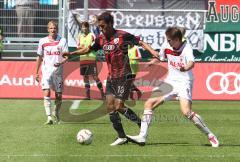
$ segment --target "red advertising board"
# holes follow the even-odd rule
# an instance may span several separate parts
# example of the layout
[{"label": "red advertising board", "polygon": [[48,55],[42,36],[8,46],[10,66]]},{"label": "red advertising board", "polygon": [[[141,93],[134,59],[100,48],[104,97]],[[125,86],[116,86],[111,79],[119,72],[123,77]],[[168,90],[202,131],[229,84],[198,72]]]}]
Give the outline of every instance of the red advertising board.
[{"label": "red advertising board", "polygon": [[239,63],[197,63],[195,67],[194,68],[194,72],[195,78],[193,92],[193,99],[202,100],[239,100],[240,98],[240,68]]},{"label": "red advertising board", "polygon": [[[194,80],[193,97],[194,100],[240,100],[240,67],[238,63],[196,63],[194,70],[195,82]],[[15,62],[9,61],[1,61],[0,66],[0,98],[42,98],[43,94],[40,85],[34,80],[35,68],[35,62],[31,61],[19,61]],[[79,62],[72,62],[65,64],[64,69],[64,98],[72,98],[77,99],[85,97],[85,92],[84,83],[79,70]],[[145,63],[141,63],[139,72],[136,79],[135,83],[139,88],[145,92],[150,92],[153,87],[160,84],[163,80],[167,73],[166,62],[155,66],[146,67]],[[108,72],[107,67],[105,63],[99,63],[98,65],[99,77],[105,88],[106,79]],[[91,80],[91,97],[97,99],[101,97],[95,83]],[[149,96],[146,96],[142,99],[145,99]]]}]

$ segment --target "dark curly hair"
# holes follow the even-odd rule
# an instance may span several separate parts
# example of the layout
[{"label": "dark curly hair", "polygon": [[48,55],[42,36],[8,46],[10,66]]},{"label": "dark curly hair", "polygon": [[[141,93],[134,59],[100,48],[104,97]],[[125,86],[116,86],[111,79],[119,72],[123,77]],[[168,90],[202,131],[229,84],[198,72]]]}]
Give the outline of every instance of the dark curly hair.
[{"label": "dark curly hair", "polygon": [[102,21],[102,19],[105,23],[109,24],[109,23],[113,24],[114,23],[114,19],[110,12],[106,11],[107,12],[100,13],[102,14],[98,16],[98,21]]}]

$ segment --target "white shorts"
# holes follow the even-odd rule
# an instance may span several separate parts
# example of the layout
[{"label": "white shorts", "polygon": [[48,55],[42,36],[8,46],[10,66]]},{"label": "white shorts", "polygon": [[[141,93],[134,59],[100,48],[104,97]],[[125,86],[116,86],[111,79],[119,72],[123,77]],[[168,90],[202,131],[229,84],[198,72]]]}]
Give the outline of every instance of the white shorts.
[{"label": "white shorts", "polygon": [[173,99],[184,98],[190,101],[192,101],[192,95],[193,81],[183,82],[172,80],[165,80],[166,83],[170,84],[173,88],[173,90],[169,93],[163,96],[164,100],[167,101]]},{"label": "white shorts", "polygon": [[60,75],[55,73],[49,74],[50,73],[47,73],[43,74],[41,82],[42,89],[51,89],[55,91],[56,92],[60,92],[58,93],[62,92],[63,88],[63,75]]}]

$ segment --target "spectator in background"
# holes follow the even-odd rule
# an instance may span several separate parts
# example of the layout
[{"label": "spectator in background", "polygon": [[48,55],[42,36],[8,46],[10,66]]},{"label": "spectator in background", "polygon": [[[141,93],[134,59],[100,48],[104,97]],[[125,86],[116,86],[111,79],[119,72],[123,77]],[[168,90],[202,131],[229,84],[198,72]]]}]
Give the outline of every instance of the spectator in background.
[{"label": "spectator in background", "polygon": [[1,60],[1,56],[3,48],[3,37],[4,39],[3,35],[3,31],[1,27],[0,28],[0,58]]},{"label": "spectator in background", "polygon": [[133,80],[130,92],[130,94],[129,94],[131,99],[134,100],[135,100],[134,97],[134,92],[133,94],[134,90],[137,94],[138,99],[140,99],[142,95],[142,92],[136,87],[134,83],[137,73],[139,69],[139,62],[141,59],[141,55],[139,51],[138,46],[135,45],[135,46],[130,47],[128,50],[128,55],[129,59],[130,67],[132,71],[132,78]]},{"label": "spectator in background", "polygon": [[97,23],[98,23],[97,19],[97,15],[93,15],[91,16],[90,17],[90,23],[89,21],[90,26],[90,30],[97,38],[100,34],[100,30]]},{"label": "spectator in background", "polygon": [[33,37],[34,29],[34,20],[36,13],[36,8],[38,8],[39,0],[16,0],[16,12],[18,20],[17,21],[17,29],[18,37]]},{"label": "spectator in background", "polygon": [[[103,87],[101,82],[99,78],[98,77],[97,65],[96,60],[96,54],[95,50],[90,52],[83,55],[80,55],[80,73],[83,77],[86,91],[86,98],[84,99],[90,100],[90,85],[89,76],[92,76],[93,80],[94,79],[101,94],[101,96],[103,100],[105,99],[105,95],[103,91]],[[81,28],[82,33],[79,34],[78,41],[78,49],[86,48],[90,46],[91,46],[95,39],[95,38],[94,34],[90,32],[89,27],[89,23],[85,21],[85,22],[82,23]]]}]

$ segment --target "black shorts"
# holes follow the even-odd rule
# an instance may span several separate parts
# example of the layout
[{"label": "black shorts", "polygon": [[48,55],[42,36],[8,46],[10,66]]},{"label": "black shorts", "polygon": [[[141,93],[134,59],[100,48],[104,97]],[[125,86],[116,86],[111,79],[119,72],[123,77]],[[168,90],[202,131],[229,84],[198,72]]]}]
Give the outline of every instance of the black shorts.
[{"label": "black shorts", "polygon": [[111,94],[115,96],[115,98],[117,98],[123,100],[123,101],[128,99],[130,93],[131,87],[133,83],[133,79],[129,79],[128,77],[122,77],[120,78],[116,78],[108,79],[106,85],[106,95],[107,95]]},{"label": "black shorts", "polygon": [[88,64],[80,65],[80,74],[83,75],[97,75],[97,67],[96,63],[90,63],[92,64]]}]

